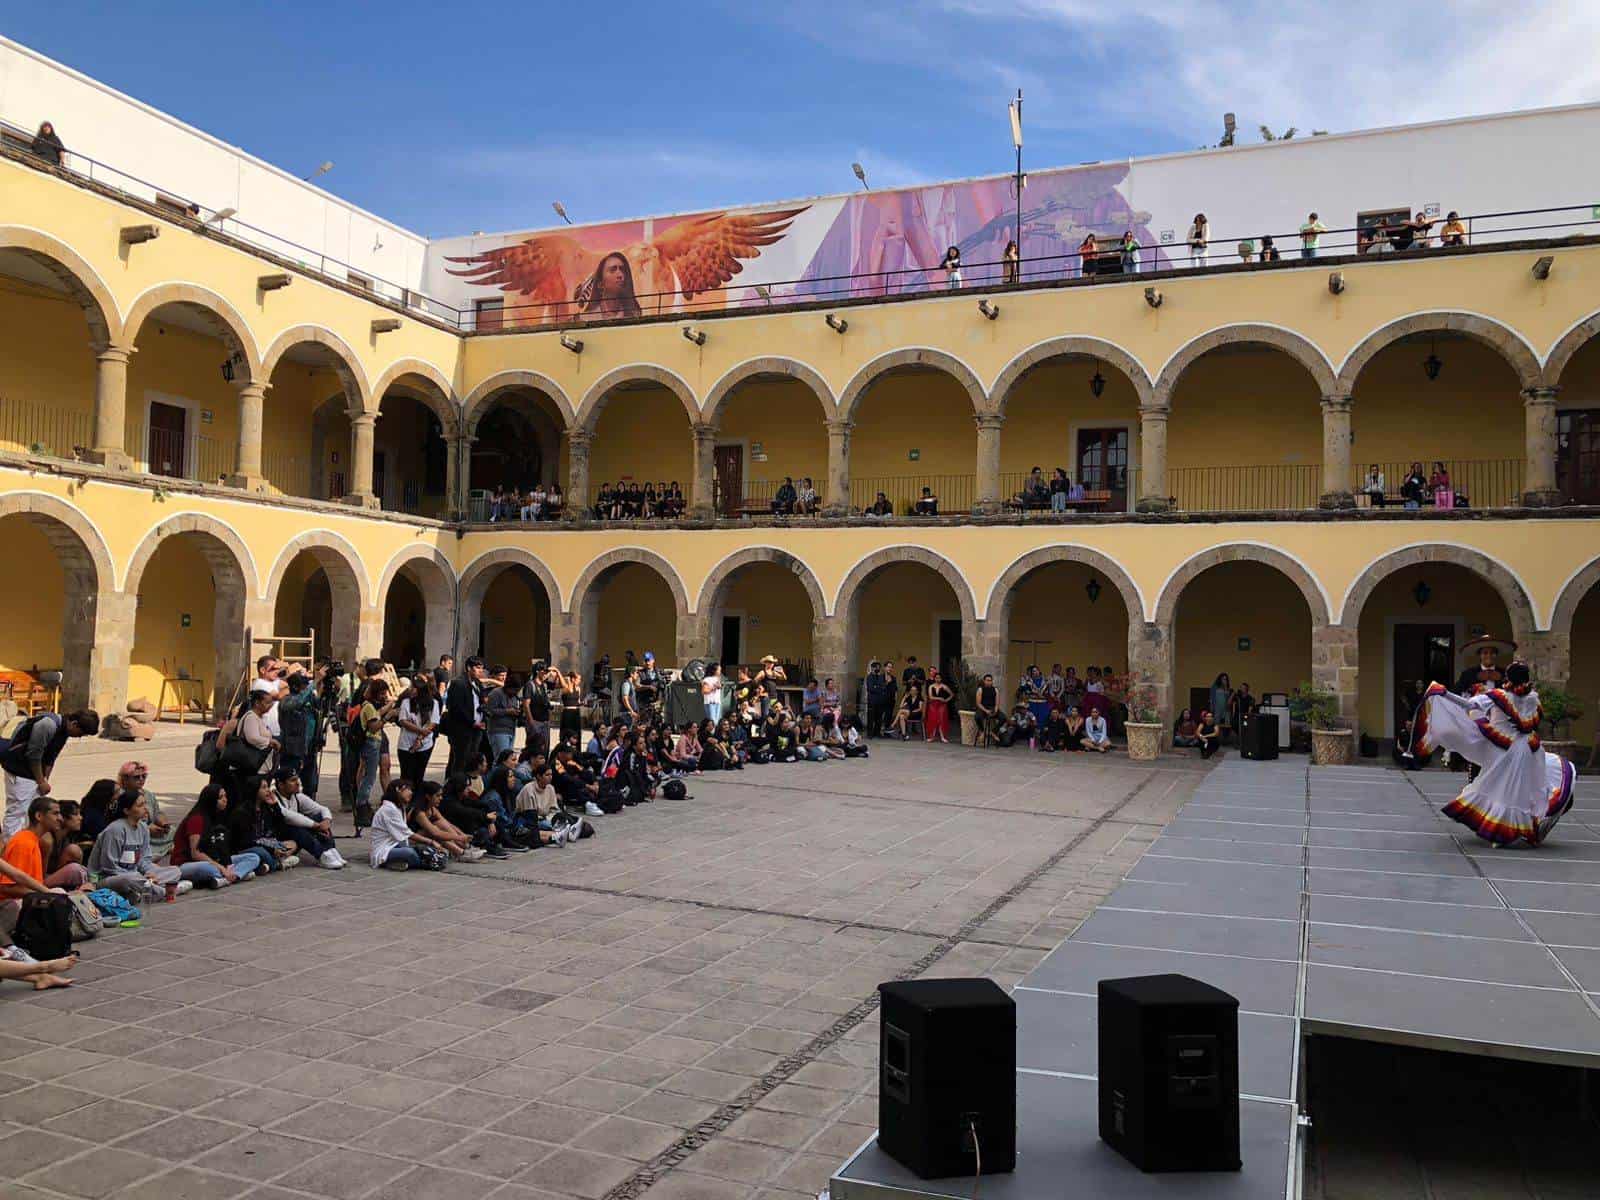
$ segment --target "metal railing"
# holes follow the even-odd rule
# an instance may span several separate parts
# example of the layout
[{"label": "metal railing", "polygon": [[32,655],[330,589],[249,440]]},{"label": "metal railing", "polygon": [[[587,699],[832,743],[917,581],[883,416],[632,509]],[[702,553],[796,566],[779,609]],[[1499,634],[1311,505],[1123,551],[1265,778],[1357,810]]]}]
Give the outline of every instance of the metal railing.
[{"label": "metal railing", "polygon": [[[1205,270],[1235,265],[1355,254],[1377,258],[1397,253],[1449,253],[1457,248],[1509,240],[1545,240],[1600,233],[1600,204],[1588,203],[1460,215],[1457,226],[1435,216],[1427,228],[1371,225],[1327,228],[1318,234],[1316,248],[1304,254],[1300,229],[1208,231],[1206,245],[1196,250],[1184,239],[1152,245],[1122,246],[1121,231],[1109,224],[1096,228],[1097,248],[1025,257],[1011,264],[998,259],[964,261],[955,278],[936,266],[815,276],[712,290],[684,298],[677,290],[634,294],[638,317],[598,318],[617,321],[720,311],[765,311],[832,300],[929,294],[942,291],[976,292],[1011,284],[1041,284],[1064,280],[1127,281],[1151,271],[1180,269]],[[340,283],[354,283],[382,299],[468,332],[478,328],[475,302],[459,307],[380,277],[232,216],[217,221],[218,211],[122,170],[67,148],[61,156],[60,169],[171,212],[203,223],[241,242]],[[574,299],[549,303],[507,303],[496,310],[496,328],[511,332],[569,327],[585,322],[584,306]],[[32,155],[32,133],[0,120],[0,141],[10,150]],[[1053,214],[1043,209],[1021,212],[1022,224],[1053,221]],[[1275,258],[1262,255],[1270,242]]]},{"label": "metal railing", "polygon": [[[1137,467],[1113,467],[1099,470],[1086,482],[1075,480],[1083,489],[1083,498],[1078,500],[1063,499],[1057,502],[1046,492],[1042,497],[1030,490],[1031,471],[1002,472],[1000,476],[1000,500],[1007,511],[1024,517],[1072,512],[1128,512],[1134,510],[1137,500]],[[1051,480],[1050,474],[1041,472],[1042,485],[1048,490]]]},{"label": "metal railing", "polygon": [[94,430],[94,414],[10,397],[0,398],[0,444],[17,452],[71,460],[76,457],[75,450],[92,446]]},{"label": "metal railing", "polygon": [[1182,467],[1168,469],[1168,494],[1177,510],[1195,512],[1270,511],[1297,511],[1317,508],[1321,494],[1322,464],[1269,464],[1269,465]]},{"label": "metal railing", "polygon": [[974,505],[976,493],[976,478],[974,474],[931,474],[900,476],[852,476],[850,483],[850,506],[853,511],[865,512],[872,507],[881,493],[888,499],[894,516],[916,515],[915,506],[922,497],[923,488],[927,488],[936,502],[938,515],[970,512]]},{"label": "metal railing", "polygon": [[302,498],[312,498],[310,460],[301,455],[278,452],[263,452],[262,459],[263,473],[270,485],[284,495]]},{"label": "metal railing", "polygon": [[234,447],[223,445],[209,436],[170,430],[147,428],[139,443],[144,449],[146,469],[150,474],[205,483],[216,483],[234,471]]},{"label": "metal railing", "polygon": [[[1523,459],[1494,459],[1490,460],[1444,460],[1443,464],[1449,476],[1452,498],[1459,498],[1458,503],[1474,508],[1518,507],[1522,504],[1525,463]],[[1384,481],[1384,506],[1404,507],[1408,499],[1403,490],[1412,462],[1365,462],[1354,465],[1353,474],[1358,503],[1367,506],[1377,506],[1376,489],[1369,489],[1370,470],[1375,464]],[[1436,507],[1436,499],[1432,487],[1424,487],[1417,502],[1418,507]],[[1428,459],[1421,462],[1421,474],[1431,481],[1437,460]]]}]

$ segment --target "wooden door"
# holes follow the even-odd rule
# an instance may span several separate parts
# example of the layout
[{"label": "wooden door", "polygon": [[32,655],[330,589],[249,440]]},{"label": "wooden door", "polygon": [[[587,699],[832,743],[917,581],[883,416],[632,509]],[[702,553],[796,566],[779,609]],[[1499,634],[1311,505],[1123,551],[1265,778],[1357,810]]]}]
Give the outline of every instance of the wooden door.
[{"label": "wooden door", "polygon": [[1600,409],[1563,411],[1558,413],[1558,452],[1557,463],[1558,485],[1564,501],[1579,504],[1600,504]]},{"label": "wooden door", "polygon": [[182,407],[152,400],[149,407],[147,457],[150,473],[176,478],[186,478],[186,455],[187,411]]},{"label": "wooden door", "polygon": [[716,483],[717,511],[720,516],[737,517],[743,504],[743,447],[736,444],[715,445],[714,452],[714,476]]},{"label": "wooden door", "polygon": [[1105,491],[1111,493],[1105,511],[1119,512],[1127,510],[1127,475],[1129,452],[1129,431],[1125,428],[1113,429],[1083,429],[1078,432],[1076,478],[1086,492]]}]

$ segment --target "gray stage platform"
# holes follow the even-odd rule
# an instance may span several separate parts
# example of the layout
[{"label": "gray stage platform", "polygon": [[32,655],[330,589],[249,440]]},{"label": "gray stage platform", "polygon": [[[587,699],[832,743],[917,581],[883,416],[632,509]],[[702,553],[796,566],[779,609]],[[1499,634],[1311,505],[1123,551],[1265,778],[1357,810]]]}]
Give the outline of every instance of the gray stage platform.
[{"label": "gray stage platform", "polygon": [[[1218,766],[1105,903],[1019,984],[1019,1119],[1017,1172],[983,1179],[983,1196],[1013,1200],[1072,1195],[1280,1197],[1299,1191],[1303,1037],[1328,1034],[1600,1068],[1600,805],[1580,788],[1577,803],[1543,848],[1494,849],[1438,812],[1465,781],[1460,774],[1307,767],[1303,758],[1258,764],[1230,757]],[[1095,983],[1101,978],[1176,971],[1213,983],[1240,998],[1243,1171],[1235,1175],[1145,1176],[1097,1140]],[[832,1200],[888,1200],[970,1196],[973,1180],[919,1181],[868,1143],[834,1176]]]}]

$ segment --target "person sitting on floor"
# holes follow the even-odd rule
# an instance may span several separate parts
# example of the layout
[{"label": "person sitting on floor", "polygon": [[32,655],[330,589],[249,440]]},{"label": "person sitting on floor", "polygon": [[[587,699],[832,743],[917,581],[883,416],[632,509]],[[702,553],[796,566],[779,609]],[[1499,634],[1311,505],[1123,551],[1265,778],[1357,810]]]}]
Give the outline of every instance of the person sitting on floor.
[{"label": "person sitting on floor", "polygon": [[311,860],[328,869],[342,869],[346,864],[336,847],[332,831],[332,812],[303,792],[298,772],[285,766],[273,774],[273,799],[277,809],[277,827],[282,839],[295,845]]},{"label": "person sitting on floor", "polygon": [[684,770],[700,773],[700,763],[705,750],[700,740],[697,726],[693,723],[686,723],[678,738],[674,750],[674,756]]},{"label": "person sitting on floor", "polygon": [[1109,732],[1105,716],[1098,710],[1093,710],[1084,723],[1084,736],[1081,748],[1086,751],[1105,753],[1111,750]]},{"label": "person sitting on floor", "polygon": [[1075,706],[1070,706],[1067,710],[1062,745],[1063,751],[1078,752],[1083,750],[1086,732],[1084,720],[1079,709]]},{"label": "person sitting on floor", "polygon": [[1066,711],[1060,707],[1052,707],[1047,714],[1044,724],[1039,728],[1036,740],[1038,749],[1042,752],[1055,752],[1066,749]]},{"label": "person sitting on floor", "polygon": [[148,812],[143,796],[137,792],[125,791],[119,794],[113,808],[114,818],[97,839],[90,856],[89,869],[99,880],[99,885],[112,890],[137,903],[159,894],[170,884],[180,893],[190,890],[194,884],[181,878],[180,868],[158,865],[151,856],[148,826]]},{"label": "person sitting on floor", "polygon": [[[49,794],[35,797],[29,804],[26,827],[13,836],[6,844],[1,858],[44,889],[81,890],[88,884],[89,873],[81,863],[70,863],[51,872],[47,866],[47,849],[60,834],[63,827],[60,804]],[[0,881],[0,908],[13,907],[9,919],[0,914],[0,928],[8,928],[15,923],[15,904],[26,892],[39,889],[20,882]]]},{"label": "person sitting on floor", "polygon": [[178,825],[172,855],[173,865],[199,886],[214,889],[252,879],[261,868],[261,850],[252,850],[237,854],[230,851],[229,832],[225,816],[229,803],[227,791],[219,785],[209,784],[201,790],[193,807]]},{"label": "person sitting on floor", "polygon": [[1184,708],[1174,723],[1173,732],[1173,747],[1194,747],[1200,745],[1196,736],[1197,724],[1190,708]]},{"label": "person sitting on floor", "polygon": [[144,798],[149,815],[147,824],[150,837],[151,858],[159,863],[166,860],[173,847],[175,834],[172,822],[164,817],[159,798],[147,788],[149,769],[146,764],[136,761],[130,761],[122,764],[118,771],[117,782],[118,790],[124,792],[137,792]]},{"label": "person sitting on floor", "polygon": [[413,831],[407,824],[404,812],[412,793],[411,785],[405,779],[394,779],[385,789],[369,830],[369,862],[372,867],[394,870],[408,870],[422,865],[422,860],[414,846],[429,846],[442,853],[449,854],[444,847],[427,836]]},{"label": "person sitting on floor", "polygon": [[1200,748],[1202,759],[1209,759],[1217,752],[1221,743],[1221,731],[1211,710],[1204,710],[1201,714],[1196,730],[1196,741]]},{"label": "person sitting on floor", "polygon": [[485,858],[485,850],[473,845],[469,836],[446,819],[440,808],[443,790],[442,785],[434,781],[425,781],[414,788],[406,823],[412,831],[426,837],[444,849],[454,859],[466,862],[475,862]]}]

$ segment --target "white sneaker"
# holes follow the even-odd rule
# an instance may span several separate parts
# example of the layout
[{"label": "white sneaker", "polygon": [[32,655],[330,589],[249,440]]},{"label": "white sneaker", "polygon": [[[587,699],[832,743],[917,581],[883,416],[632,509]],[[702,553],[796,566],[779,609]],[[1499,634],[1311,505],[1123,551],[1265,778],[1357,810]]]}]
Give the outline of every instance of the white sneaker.
[{"label": "white sneaker", "polygon": [[559,848],[565,848],[571,837],[571,832],[574,827],[569,824],[562,827],[555,831],[553,838],[553,843]]},{"label": "white sneaker", "polygon": [[319,857],[318,862],[323,868],[336,870],[346,866],[344,861],[337,850],[331,848]]},{"label": "white sneaker", "polygon": [[194,883],[189,880],[182,880],[177,884],[176,891],[176,895],[183,895],[193,890]]},{"label": "white sneaker", "polygon": [[479,847],[471,846],[462,854],[461,861],[470,863],[479,861],[486,857],[486,852]]},{"label": "white sneaker", "polygon": [[585,809],[586,815],[591,816],[604,816],[604,811],[599,805],[592,801],[587,801]]},{"label": "white sneaker", "polygon": [[297,867],[301,864],[301,857],[297,854],[291,854],[280,862],[280,867],[285,869]]}]

